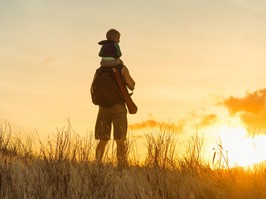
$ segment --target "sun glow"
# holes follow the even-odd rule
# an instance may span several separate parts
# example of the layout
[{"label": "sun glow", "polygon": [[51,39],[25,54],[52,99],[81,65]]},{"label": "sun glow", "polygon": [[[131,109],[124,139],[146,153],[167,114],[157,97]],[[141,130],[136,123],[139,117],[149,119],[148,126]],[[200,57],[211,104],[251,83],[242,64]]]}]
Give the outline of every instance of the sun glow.
[{"label": "sun glow", "polygon": [[264,146],[266,142],[266,136],[264,135],[250,136],[246,130],[242,127],[230,127],[226,126],[219,129],[218,134],[218,141],[217,143],[219,154],[222,158],[220,156],[220,160],[223,160],[224,164],[225,164],[229,167],[238,166],[251,166],[255,164],[266,160],[266,150]]}]

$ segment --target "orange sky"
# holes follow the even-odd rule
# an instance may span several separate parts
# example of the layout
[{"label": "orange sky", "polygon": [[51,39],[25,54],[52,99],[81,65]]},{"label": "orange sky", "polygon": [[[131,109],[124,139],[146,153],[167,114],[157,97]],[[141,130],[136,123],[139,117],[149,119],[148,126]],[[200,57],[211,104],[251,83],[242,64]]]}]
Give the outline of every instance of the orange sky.
[{"label": "orange sky", "polygon": [[98,48],[97,42],[104,39],[106,30],[116,27],[121,33],[121,41],[122,59],[127,66],[136,82],[136,88],[133,98],[139,108],[137,115],[129,115],[129,127],[141,130],[142,126],[174,124],[181,134],[189,134],[197,129],[203,131],[210,128],[213,133],[219,125],[235,125],[236,121],[254,133],[265,134],[265,98],[266,28],[266,2],[259,0],[228,0],[224,1],[214,0],[198,1],[194,0],[144,1],[137,0],[130,2],[119,0],[107,1],[63,1],[31,0],[25,1],[14,0],[0,2],[0,21],[1,25],[0,36],[0,120],[3,124],[5,120],[18,129],[29,132],[37,130],[42,136],[46,136],[67,125],[69,118],[73,128],[82,135],[93,130],[98,108],[91,103],[89,88],[94,72],[99,65]]}]

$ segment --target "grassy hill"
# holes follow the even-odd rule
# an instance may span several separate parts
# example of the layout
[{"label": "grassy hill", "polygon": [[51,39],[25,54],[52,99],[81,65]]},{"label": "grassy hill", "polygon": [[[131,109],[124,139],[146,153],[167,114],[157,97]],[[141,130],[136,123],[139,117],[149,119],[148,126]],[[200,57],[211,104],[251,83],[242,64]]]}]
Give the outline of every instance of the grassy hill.
[{"label": "grassy hill", "polygon": [[265,165],[258,165],[252,169],[247,170],[240,167],[230,168],[219,167],[214,169],[209,165],[201,160],[201,147],[199,139],[193,139],[193,144],[191,144],[186,156],[179,157],[175,156],[175,145],[167,135],[168,134],[152,135],[147,136],[147,156],[144,162],[140,163],[137,157],[133,157],[131,151],[131,146],[128,147],[128,165],[123,168],[117,168],[115,160],[112,156],[106,156],[104,164],[98,164],[93,161],[94,156],[95,142],[90,138],[83,138],[69,130],[59,132],[50,138],[44,143],[38,140],[40,146],[34,149],[33,144],[34,140],[30,137],[24,139],[14,138],[10,128],[0,127],[0,198],[42,198],[65,199],[70,198],[107,199],[134,199],[165,199],[244,199],[266,199],[266,169]]}]

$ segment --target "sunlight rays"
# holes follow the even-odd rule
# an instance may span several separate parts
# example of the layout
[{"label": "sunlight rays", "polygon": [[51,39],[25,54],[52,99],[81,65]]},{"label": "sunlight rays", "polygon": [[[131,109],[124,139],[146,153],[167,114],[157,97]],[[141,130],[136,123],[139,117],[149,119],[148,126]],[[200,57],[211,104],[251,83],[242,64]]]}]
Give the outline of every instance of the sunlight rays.
[{"label": "sunlight rays", "polygon": [[252,137],[248,135],[247,131],[242,127],[233,127],[225,126],[218,129],[218,137],[219,141],[217,144],[222,146],[224,155],[228,161],[227,163],[229,167],[238,166],[251,166],[255,164],[266,160],[265,146],[263,146],[266,142],[266,135],[260,135]]}]

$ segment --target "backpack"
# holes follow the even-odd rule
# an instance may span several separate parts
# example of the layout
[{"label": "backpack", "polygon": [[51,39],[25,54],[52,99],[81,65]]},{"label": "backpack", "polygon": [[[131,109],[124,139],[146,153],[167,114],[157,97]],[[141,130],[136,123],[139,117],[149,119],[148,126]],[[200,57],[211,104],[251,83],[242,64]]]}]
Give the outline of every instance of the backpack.
[{"label": "backpack", "polygon": [[119,89],[117,85],[116,81],[114,78],[114,74],[111,68],[103,67],[101,67],[96,70],[93,81],[91,87],[91,94],[92,102],[96,105],[107,107],[113,106],[114,104],[118,103],[120,98]]}]

